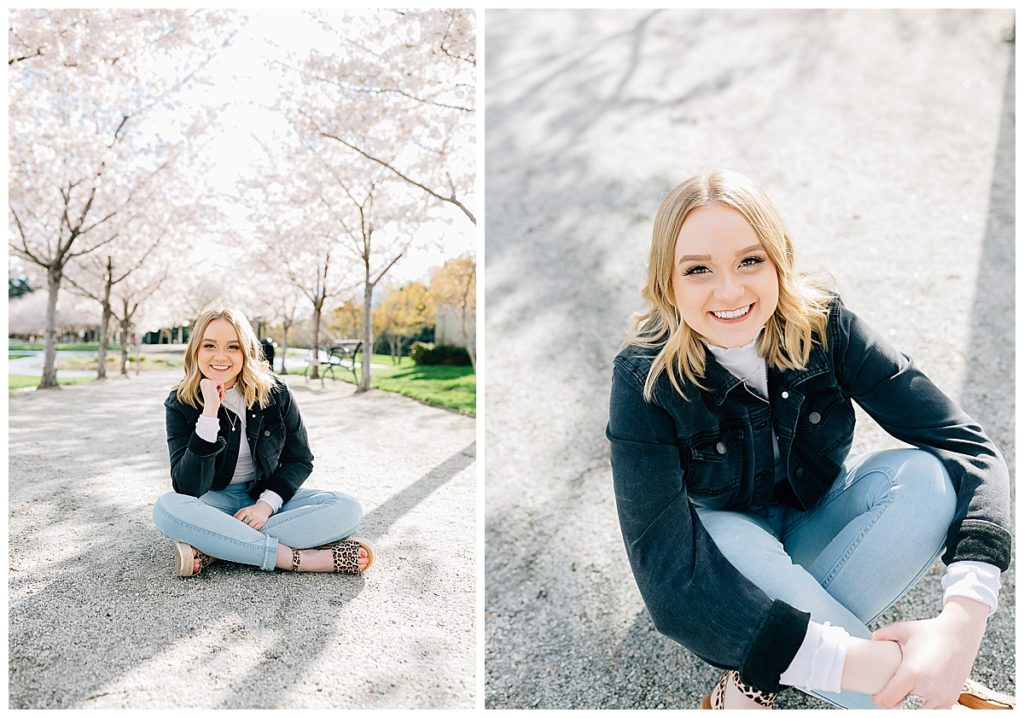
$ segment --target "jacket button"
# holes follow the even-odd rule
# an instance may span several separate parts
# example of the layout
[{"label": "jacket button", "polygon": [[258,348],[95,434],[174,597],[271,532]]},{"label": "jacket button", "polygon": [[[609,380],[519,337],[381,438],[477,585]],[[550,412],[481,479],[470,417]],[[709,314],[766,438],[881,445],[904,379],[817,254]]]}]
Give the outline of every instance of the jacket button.
[{"label": "jacket button", "polygon": [[788,391],[782,391],[781,394],[781,398],[784,399],[788,399],[789,395]]},{"label": "jacket button", "polygon": [[821,420],[821,415],[817,412],[812,412],[808,415],[808,419],[811,424],[818,424]]},{"label": "jacket button", "polygon": [[265,437],[269,437],[270,436],[270,432],[269,431],[265,431],[264,433]]},{"label": "jacket button", "polygon": [[801,478],[803,476],[804,472],[803,468],[801,467],[797,467],[795,471],[795,475],[797,478]]},{"label": "jacket button", "polygon": [[726,452],[726,447],[724,443],[722,442],[718,442],[716,446],[716,450],[720,455],[724,455]]}]

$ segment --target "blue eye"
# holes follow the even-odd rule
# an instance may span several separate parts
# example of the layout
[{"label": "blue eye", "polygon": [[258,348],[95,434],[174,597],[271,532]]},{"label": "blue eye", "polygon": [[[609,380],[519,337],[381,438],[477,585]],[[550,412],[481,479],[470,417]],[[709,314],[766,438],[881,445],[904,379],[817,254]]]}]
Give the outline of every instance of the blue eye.
[{"label": "blue eye", "polygon": [[762,263],[766,261],[765,257],[758,255],[753,255],[743,259],[740,266],[755,266]]},{"label": "blue eye", "polygon": [[710,271],[706,266],[702,265],[697,265],[690,267],[683,271],[683,276],[689,276],[697,274],[704,274]]}]

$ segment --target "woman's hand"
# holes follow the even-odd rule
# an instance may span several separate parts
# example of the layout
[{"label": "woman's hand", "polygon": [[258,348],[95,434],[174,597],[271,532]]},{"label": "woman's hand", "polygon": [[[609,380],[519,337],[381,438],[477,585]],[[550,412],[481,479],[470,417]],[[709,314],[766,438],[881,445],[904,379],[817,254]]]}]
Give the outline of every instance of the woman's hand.
[{"label": "woman's hand", "polygon": [[215,417],[226,393],[223,382],[219,382],[208,378],[203,378],[200,382],[200,388],[203,398],[204,409],[203,414],[209,416]]},{"label": "woman's hand", "polygon": [[265,501],[258,501],[254,504],[243,508],[234,514],[234,518],[242,521],[257,531],[262,528],[273,513],[273,509]]},{"label": "woman's hand", "polygon": [[878,630],[872,636],[872,640],[891,640],[899,643],[903,652],[903,661],[885,688],[873,697],[875,703],[884,708],[894,708],[909,694],[916,694],[924,699],[923,708],[950,708],[957,700],[974,663],[986,626],[989,609],[984,603],[955,596],[949,600],[941,613],[933,619],[896,623]]}]

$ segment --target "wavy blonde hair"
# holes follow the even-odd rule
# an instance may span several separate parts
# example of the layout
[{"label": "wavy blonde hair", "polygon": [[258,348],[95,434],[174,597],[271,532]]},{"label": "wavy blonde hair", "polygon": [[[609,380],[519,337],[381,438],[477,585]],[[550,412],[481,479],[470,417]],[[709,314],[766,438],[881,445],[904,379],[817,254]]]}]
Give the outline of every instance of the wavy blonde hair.
[{"label": "wavy blonde hair", "polygon": [[263,355],[260,343],[248,320],[241,311],[228,307],[216,307],[204,311],[194,322],[185,353],[184,362],[184,377],[175,388],[178,400],[196,408],[203,406],[200,382],[204,377],[199,367],[197,355],[207,327],[213,320],[224,319],[231,323],[238,335],[243,355],[243,367],[235,381],[244,397],[248,408],[258,402],[261,408],[267,406],[276,379]]},{"label": "wavy blonde hair", "polygon": [[696,208],[712,204],[723,205],[737,210],[752,227],[777,271],[779,290],[778,306],[761,333],[757,349],[771,366],[781,369],[802,368],[808,362],[813,341],[825,347],[828,313],[834,294],[824,281],[795,270],[792,239],[778,212],[762,189],[746,176],[725,169],[689,178],[671,190],[662,201],[655,217],[647,277],[640,291],[649,305],[648,311],[634,314],[624,346],[632,344],[645,349],[658,349],[644,386],[644,398],[651,402],[657,378],[666,371],[674,389],[685,398],[681,381],[703,388],[700,381],[704,377],[705,349],[699,335],[686,324],[675,306],[672,285],[676,241],[686,217]]}]

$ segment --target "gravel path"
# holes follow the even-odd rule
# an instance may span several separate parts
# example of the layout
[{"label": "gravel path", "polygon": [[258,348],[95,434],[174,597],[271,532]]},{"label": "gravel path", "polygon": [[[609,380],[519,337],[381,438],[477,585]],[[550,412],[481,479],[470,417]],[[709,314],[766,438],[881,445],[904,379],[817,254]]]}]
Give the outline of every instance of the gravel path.
[{"label": "gravel path", "polygon": [[136,377],[13,395],[10,401],[10,708],[472,708],[475,704],[475,420],[381,391],[355,396],[352,385],[331,381],[323,391],[293,376],[287,378],[301,409],[316,459],[308,487],[345,491],[362,500],[365,516],[360,532],[379,545],[378,563],[366,577],[319,574],[264,573],[250,567],[216,564],[192,580],[174,574],[171,543],[151,525],[152,504],[170,488],[162,403],[178,374],[155,372]]},{"label": "gravel path", "polygon": [[[700,170],[724,166],[750,174],[772,195],[793,232],[803,269],[831,271],[850,306],[906,353],[987,429],[1014,468],[1013,280],[1014,138],[1013,11],[491,11],[487,12],[486,243],[486,706],[496,708],[692,708],[720,674],[654,630],[630,574],[615,515],[605,428],[612,358],[625,333],[628,315],[642,307],[639,295],[655,209],[669,187]],[[1000,690],[1014,692],[1014,570],[1011,565],[973,675]],[[941,608],[938,566],[879,622],[931,617]],[[854,452],[897,445],[861,413]],[[786,691],[779,707],[824,707],[798,691]]]}]

